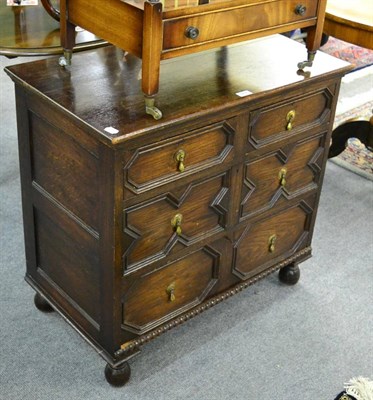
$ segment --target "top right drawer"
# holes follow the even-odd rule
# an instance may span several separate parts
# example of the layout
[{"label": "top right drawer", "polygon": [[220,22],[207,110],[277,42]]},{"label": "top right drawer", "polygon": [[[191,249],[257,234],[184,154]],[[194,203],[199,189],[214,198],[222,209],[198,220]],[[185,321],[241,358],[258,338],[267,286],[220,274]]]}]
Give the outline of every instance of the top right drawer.
[{"label": "top right drawer", "polygon": [[249,132],[248,139],[250,144],[255,148],[259,148],[276,141],[281,140],[318,127],[325,123],[329,122],[333,98],[332,92],[327,89],[323,89],[309,94],[296,97],[292,97],[280,102],[252,110],[249,114]]}]

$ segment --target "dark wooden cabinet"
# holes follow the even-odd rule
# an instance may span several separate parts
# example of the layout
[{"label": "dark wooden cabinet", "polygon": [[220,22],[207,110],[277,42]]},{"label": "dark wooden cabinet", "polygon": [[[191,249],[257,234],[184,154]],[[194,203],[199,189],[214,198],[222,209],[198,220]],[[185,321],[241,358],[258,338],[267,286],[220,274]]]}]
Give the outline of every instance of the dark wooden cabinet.
[{"label": "dark wooden cabinet", "polygon": [[[53,58],[6,68],[15,83],[27,267],[26,279],[38,293],[35,301],[39,309],[51,304],[107,359],[106,377],[112,384],[123,384],[129,377],[128,359],[138,352],[144,343],[229,297],[272,272],[281,269],[281,280],[294,284],[299,277],[298,263],[311,256],[311,242],[341,76],[350,68],[346,63],[321,53],[309,74],[297,72],[294,62],[303,50],[302,46],[281,36],[272,37],[185,57],[165,63],[161,76],[164,86],[159,98],[165,112],[161,122],[143,116],[142,95],[136,80],[142,63],[112,47],[76,56],[71,71],[61,70]],[[276,52],[288,55],[282,64],[276,57]],[[203,74],[196,74],[192,65],[201,67]],[[249,68],[241,59],[253,60]]]}]

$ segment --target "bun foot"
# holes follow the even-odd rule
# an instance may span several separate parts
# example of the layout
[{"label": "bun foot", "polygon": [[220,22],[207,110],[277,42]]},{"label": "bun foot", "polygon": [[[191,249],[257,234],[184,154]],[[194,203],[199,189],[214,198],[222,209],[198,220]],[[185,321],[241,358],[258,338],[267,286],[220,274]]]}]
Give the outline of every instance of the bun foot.
[{"label": "bun foot", "polygon": [[46,298],[42,297],[39,293],[36,293],[34,297],[34,303],[37,309],[38,309],[43,312],[50,313],[48,312],[53,312],[54,310],[51,306],[45,299]]},{"label": "bun foot", "polygon": [[293,264],[288,265],[280,269],[279,273],[279,277],[280,281],[284,283],[289,285],[293,285],[297,283],[300,277],[300,270],[298,266],[298,265],[293,263]]},{"label": "bun foot", "polygon": [[117,368],[114,368],[108,364],[106,365],[105,370],[105,376],[108,383],[113,386],[118,387],[124,386],[128,381],[130,377],[131,371],[128,362],[126,362]]}]

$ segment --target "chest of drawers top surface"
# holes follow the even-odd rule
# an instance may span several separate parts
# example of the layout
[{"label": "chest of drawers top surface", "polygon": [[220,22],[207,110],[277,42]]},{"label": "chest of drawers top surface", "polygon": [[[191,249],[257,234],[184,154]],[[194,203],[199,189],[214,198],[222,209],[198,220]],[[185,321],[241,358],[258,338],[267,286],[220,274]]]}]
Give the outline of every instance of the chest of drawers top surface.
[{"label": "chest of drawers top surface", "polygon": [[[61,69],[54,57],[30,63],[13,66],[6,69],[13,79],[28,87],[38,96],[48,99],[57,107],[92,128],[91,133],[101,141],[114,145],[178,123],[194,119],[199,116],[221,112],[222,108],[236,110],[256,102],[273,91],[273,97],[285,88],[307,90],[307,84],[321,76],[325,78],[343,74],[349,69],[347,63],[319,52],[314,62],[314,66],[304,73],[298,73],[297,62],[304,57],[306,51],[303,45],[279,35],[270,37],[164,61],[161,71],[161,78],[163,89],[158,96],[158,103],[162,108],[164,117],[158,122],[143,113],[143,99],[140,82],[141,61],[132,56],[123,57],[123,51],[110,47],[75,55],[73,64],[70,69]],[[108,126],[119,130],[115,135],[105,131]]]}]

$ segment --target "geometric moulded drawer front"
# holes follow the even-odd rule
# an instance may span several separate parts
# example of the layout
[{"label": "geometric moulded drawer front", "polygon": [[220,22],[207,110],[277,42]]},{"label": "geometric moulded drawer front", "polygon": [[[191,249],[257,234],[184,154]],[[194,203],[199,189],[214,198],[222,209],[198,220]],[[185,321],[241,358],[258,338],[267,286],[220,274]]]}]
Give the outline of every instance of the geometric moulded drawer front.
[{"label": "geometric moulded drawer front", "polygon": [[[124,169],[124,180],[126,189],[135,194],[139,194],[159,186],[182,178],[188,175],[225,162],[229,160],[233,157],[232,150],[233,133],[235,132],[235,119],[233,119],[211,125],[206,128],[196,130],[169,140],[138,148],[132,155]],[[129,192],[124,195],[129,198]]]},{"label": "geometric moulded drawer front", "polygon": [[298,250],[303,247],[308,237],[312,210],[308,204],[302,201],[298,205],[284,211],[268,218],[246,226],[243,230],[236,232],[234,244],[234,252],[235,264],[233,269],[233,273],[242,279],[246,279],[264,270],[281,258],[285,259]]},{"label": "geometric moulded drawer front", "polygon": [[292,98],[279,105],[265,107],[251,112],[249,126],[249,142],[255,148],[259,148],[282,138],[293,136],[300,132],[314,128],[327,121],[330,116],[330,110],[332,103],[333,96],[329,90],[324,90],[316,93],[309,94],[300,98]]},{"label": "geometric moulded drawer front", "polygon": [[287,145],[279,150],[248,162],[245,165],[240,215],[241,219],[249,217],[265,211],[279,205],[285,201],[300,195],[317,187],[321,170],[324,147],[325,135],[300,141]]},{"label": "geometric moulded drawer front", "polygon": [[177,251],[195,243],[203,237],[210,236],[223,230],[225,226],[225,216],[228,205],[228,193],[227,172],[223,174],[178,188],[157,197],[124,210],[124,233],[123,237],[125,251],[123,259],[125,270],[142,267],[167,256],[172,250]]},{"label": "geometric moulded drawer front", "polygon": [[123,328],[138,334],[142,334],[158,325],[167,321],[185,311],[197,305],[203,301],[216,283],[218,276],[219,255],[210,248],[204,248],[155,271],[148,272],[136,278],[124,295],[123,300]]}]

